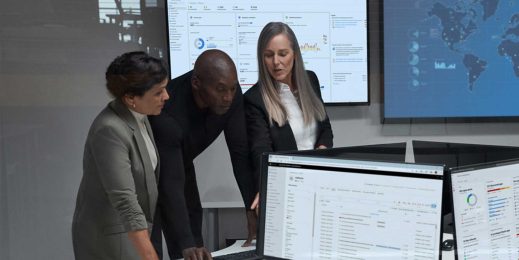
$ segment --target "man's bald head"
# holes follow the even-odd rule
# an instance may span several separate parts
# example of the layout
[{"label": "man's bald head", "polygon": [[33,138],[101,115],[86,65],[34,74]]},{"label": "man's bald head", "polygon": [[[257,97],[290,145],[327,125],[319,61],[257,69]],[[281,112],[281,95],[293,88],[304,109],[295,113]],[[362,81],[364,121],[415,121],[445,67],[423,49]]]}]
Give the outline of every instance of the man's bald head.
[{"label": "man's bald head", "polygon": [[222,77],[229,78],[237,77],[236,73],[237,74],[235,65],[231,58],[224,52],[220,50],[212,49],[203,52],[197,59],[194,66],[194,75],[202,81],[211,80],[209,81],[217,80]]},{"label": "man's bald head", "polygon": [[212,49],[204,52],[198,57],[195,63],[193,74],[191,82],[196,103],[201,108],[208,108],[216,114],[221,115],[226,113],[230,108],[239,85],[237,78],[237,73],[235,65],[231,58],[223,51]]}]

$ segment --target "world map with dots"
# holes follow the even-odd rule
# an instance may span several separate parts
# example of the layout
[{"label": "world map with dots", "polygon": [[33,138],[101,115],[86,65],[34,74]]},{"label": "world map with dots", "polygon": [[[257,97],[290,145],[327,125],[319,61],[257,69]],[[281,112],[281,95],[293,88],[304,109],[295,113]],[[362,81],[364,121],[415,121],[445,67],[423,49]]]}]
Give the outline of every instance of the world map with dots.
[{"label": "world map with dots", "polygon": [[496,117],[519,116],[519,74],[519,0],[460,0],[456,1],[386,0],[384,4],[384,115],[389,118],[466,117]]}]

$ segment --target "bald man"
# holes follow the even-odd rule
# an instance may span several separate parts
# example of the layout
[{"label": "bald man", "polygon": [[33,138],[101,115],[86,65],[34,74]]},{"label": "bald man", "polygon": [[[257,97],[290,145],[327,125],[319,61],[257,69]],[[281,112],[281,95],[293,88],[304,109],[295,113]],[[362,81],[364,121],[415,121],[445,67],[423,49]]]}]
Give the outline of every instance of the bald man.
[{"label": "bald man", "polygon": [[[230,154],[233,171],[247,209],[249,209],[256,193],[248,148],[242,92],[237,79],[236,67],[228,55],[218,50],[209,50],[202,53],[197,59],[193,70],[172,80],[167,87],[170,98],[166,103],[160,116],[151,117],[150,121],[161,160],[160,169],[158,213],[152,238],[159,254],[161,253],[160,232],[157,223],[161,223],[170,258],[199,259],[210,259],[210,255],[204,246],[202,236],[202,209],[197,185],[193,160],[209,146],[223,130]],[[253,237],[255,230],[255,216],[253,211],[247,210],[247,218],[249,226],[249,238]]]}]

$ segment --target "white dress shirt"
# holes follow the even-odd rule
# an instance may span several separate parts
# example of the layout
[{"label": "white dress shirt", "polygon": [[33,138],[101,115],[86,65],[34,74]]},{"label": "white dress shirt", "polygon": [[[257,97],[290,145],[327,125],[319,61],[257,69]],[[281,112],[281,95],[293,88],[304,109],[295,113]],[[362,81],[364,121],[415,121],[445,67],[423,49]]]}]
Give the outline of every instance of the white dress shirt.
[{"label": "white dress shirt", "polygon": [[146,116],[147,115],[141,114],[130,109],[130,111],[135,118],[138,124],[141,133],[146,145],[147,150],[151,160],[153,169],[155,170],[157,165],[158,159],[153,142],[152,142],[149,134],[145,124]]},{"label": "white dress shirt", "polygon": [[282,103],[287,111],[288,121],[293,133],[297,146],[298,150],[305,150],[314,149],[315,144],[316,140],[316,127],[317,125],[315,119],[309,124],[305,126],[303,118],[302,111],[298,103],[296,98],[291,91],[288,85],[280,82],[280,88],[279,92]]}]

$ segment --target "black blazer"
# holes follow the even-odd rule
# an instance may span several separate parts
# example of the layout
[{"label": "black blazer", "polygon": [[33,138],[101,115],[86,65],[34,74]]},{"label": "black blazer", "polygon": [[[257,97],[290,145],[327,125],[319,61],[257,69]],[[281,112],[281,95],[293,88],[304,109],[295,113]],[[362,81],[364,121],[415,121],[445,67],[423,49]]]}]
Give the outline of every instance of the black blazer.
[{"label": "black blazer", "polygon": [[[261,155],[265,152],[280,151],[297,150],[297,145],[291,128],[288,122],[281,127],[276,123],[269,125],[267,113],[261,94],[259,85],[255,83],[244,95],[248,135],[249,142],[252,155],[255,177],[256,181],[259,181],[259,174],[261,159]],[[328,115],[324,120],[317,123],[317,136],[314,148],[323,145],[329,148],[333,147],[333,135]],[[317,96],[322,101],[319,82],[316,74],[312,71],[307,71],[310,81]]]}]

